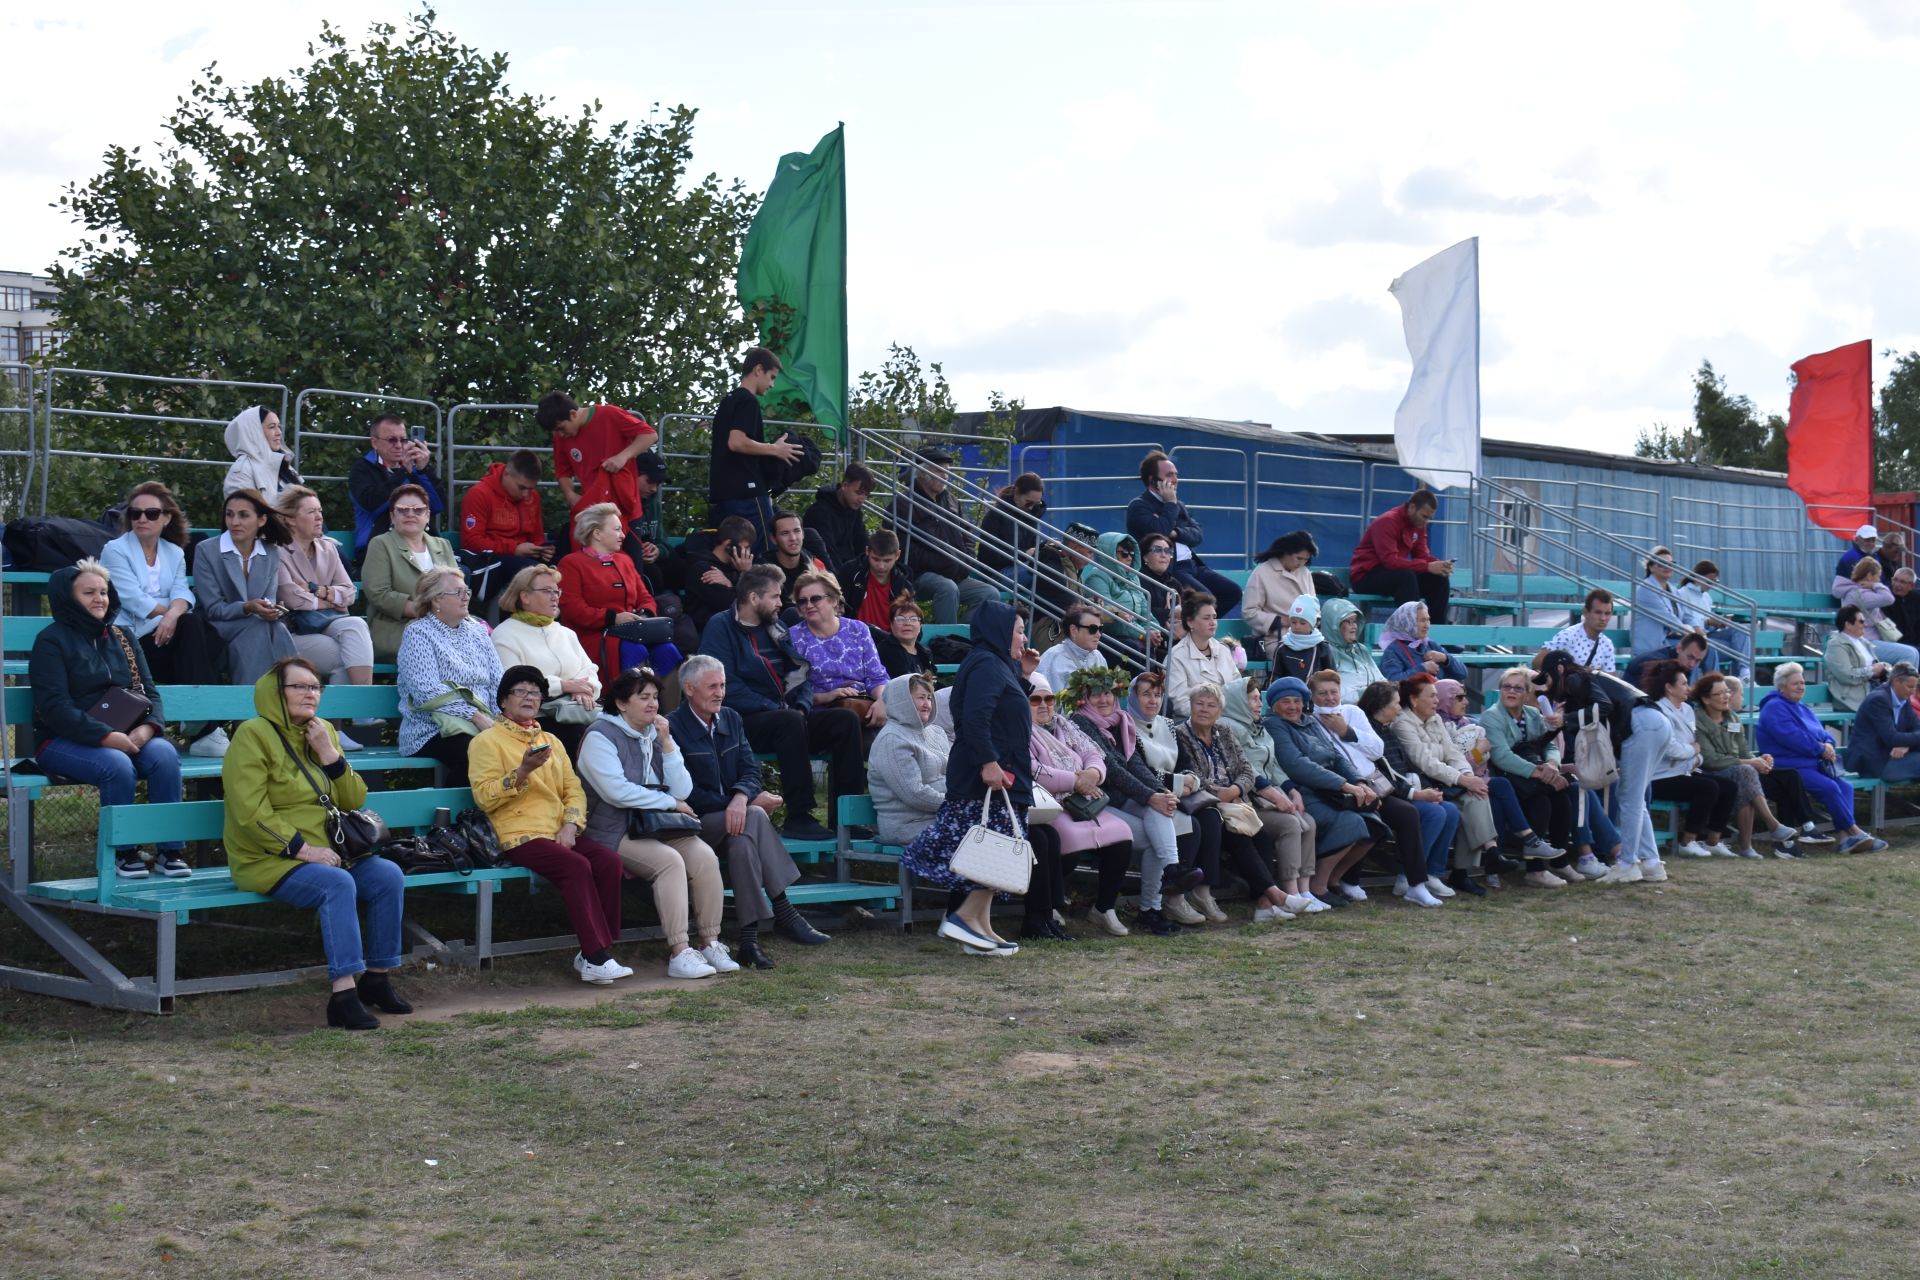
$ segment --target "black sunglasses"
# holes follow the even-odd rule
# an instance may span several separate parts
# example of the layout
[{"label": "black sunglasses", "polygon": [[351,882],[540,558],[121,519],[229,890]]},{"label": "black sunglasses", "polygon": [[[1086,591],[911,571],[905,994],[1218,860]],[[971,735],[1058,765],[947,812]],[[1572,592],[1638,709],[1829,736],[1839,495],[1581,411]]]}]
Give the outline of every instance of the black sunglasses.
[{"label": "black sunglasses", "polygon": [[128,514],[131,520],[159,520],[165,518],[167,513],[164,508],[128,508]]}]

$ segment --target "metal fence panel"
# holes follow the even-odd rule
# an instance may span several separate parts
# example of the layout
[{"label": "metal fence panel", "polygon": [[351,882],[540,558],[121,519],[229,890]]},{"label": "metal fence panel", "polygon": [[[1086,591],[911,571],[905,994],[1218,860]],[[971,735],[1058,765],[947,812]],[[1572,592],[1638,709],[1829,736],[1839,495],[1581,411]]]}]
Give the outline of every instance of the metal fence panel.
[{"label": "metal fence panel", "polygon": [[12,389],[11,395],[19,400],[18,404],[0,404],[0,458],[8,459],[0,483],[0,522],[27,513],[31,500],[36,460],[35,422],[36,414],[36,370],[24,362],[0,362],[0,375]]}]

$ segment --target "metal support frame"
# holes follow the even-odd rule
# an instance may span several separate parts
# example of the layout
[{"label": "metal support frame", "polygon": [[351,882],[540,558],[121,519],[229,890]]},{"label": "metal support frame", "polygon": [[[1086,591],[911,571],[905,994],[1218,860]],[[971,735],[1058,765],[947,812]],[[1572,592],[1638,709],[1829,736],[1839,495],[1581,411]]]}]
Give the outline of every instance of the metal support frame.
[{"label": "metal support frame", "polygon": [[[112,371],[55,367],[42,371],[43,395],[39,512],[45,514],[53,459],[59,457],[169,465],[229,467],[233,459],[223,451],[216,457],[135,455],[55,448],[58,419],[64,418],[86,418],[225,428],[228,419],[219,419],[74,407],[56,404],[56,390],[61,375],[100,380],[129,381],[150,386],[218,388],[279,393],[279,414],[284,424],[288,417],[290,392],[284,384],[232,380],[158,376]],[[257,404],[259,396],[249,398]]]},{"label": "metal support frame", "polygon": [[22,404],[0,406],[0,417],[19,417],[24,419],[25,435],[23,447],[16,449],[0,449],[0,456],[22,458],[25,464],[18,500],[18,514],[27,514],[37,461],[35,443],[35,415],[37,372],[34,366],[21,362],[0,362],[0,375],[13,382],[22,395]]},{"label": "metal support frame", "polygon": [[[1043,476],[1054,493],[1061,494],[1069,484],[1137,483],[1140,460],[1150,451],[1167,452],[1160,441],[1122,443],[1090,442],[1065,444],[1041,442],[1014,445],[1010,457],[1010,472],[1032,471]],[[1124,526],[1125,505],[1087,505],[1049,501],[1049,514],[1060,523],[1086,518],[1088,523],[1099,524],[1090,517],[1119,516],[1112,523]],[[1086,456],[1102,451],[1123,453],[1132,459],[1132,468],[1120,474],[1087,473],[1079,468]],[[1065,465],[1068,469],[1066,474],[1051,474],[1056,468]],[[1046,460],[1045,465],[1036,465],[1033,461],[1035,454]],[[1062,455],[1056,464],[1053,455]]]},{"label": "metal support frame", "polygon": [[[447,475],[445,417],[439,405],[432,401],[383,393],[331,388],[304,388],[294,398],[291,443],[296,462],[300,461],[306,440],[366,443],[370,433],[346,434],[308,430],[309,400],[321,398],[365,402],[385,406],[405,405],[430,410],[432,414],[432,430],[429,437],[433,454],[433,466],[439,475]],[[347,475],[303,474],[308,485],[318,482],[346,483]]]},{"label": "metal support frame", "polygon": [[[1206,558],[1216,561],[1238,562],[1241,567],[1251,568],[1255,549],[1252,528],[1252,502],[1248,500],[1250,487],[1248,454],[1245,449],[1214,446],[1179,445],[1169,452],[1169,458],[1179,469],[1183,457],[1219,456],[1231,459],[1238,470],[1238,478],[1201,475],[1180,477],[1180,486],[1184,491],[1190,486],[1235,486],[1238,490],[1238,503],[1219,504],[1210,502],[1196,503],[1181,499],[1183,505],[1192,513],[1213,513],[1232,517],[1229,525],[1237,524],[1241,532],[1242,551],[1238,554],[1213,547],[1206,548]],[[1220,527],[1221,522],[1207,522],[1200,523]]]}]

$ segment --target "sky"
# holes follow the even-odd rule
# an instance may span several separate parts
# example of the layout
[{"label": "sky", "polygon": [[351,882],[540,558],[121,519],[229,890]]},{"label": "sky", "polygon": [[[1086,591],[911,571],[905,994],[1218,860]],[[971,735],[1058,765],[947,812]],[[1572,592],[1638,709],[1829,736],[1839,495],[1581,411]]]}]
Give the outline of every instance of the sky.
[{"label": "sky", "polygon": [[[597,98],[607,120],[643,118],[659,102],[697,107],[694,167],[763,191],[782,152],[807,150],[840,120],[847,125],[851,366],[876,369],[894,342],[941,363],[963,408],[983,408],[991,390],[1037,405],[1252,420],[1291,430],[1388,432],[1410,368],[1389,283],[1419,261],[1470,235],[1481,237],[1483,435],[1628,452],[1641,429],[1690,422],[1692,374],[1704,357],[1765,412],[1785,412],[1793,360],[1864,338],[1902,352],[1920,345],[1920,120],[1910,92],[1920,70],[1920,4],[1909,0],[1760,0],[1580,6],[1504,3],[952,3],[666,4],[440,0],[439,24],[473,46],[510,55],[510,82],[570,115]],[[0,17],[12,109],[0,114],[0,268],[41,270],[79,236],[53,203],[66,183],[91,177],[109,144],[155,146],[174,101],[210,61],[232,82],[298,67],[323,19],[357,37],[375,19],[403,20],[412,6],[371,0],[87,2],[54,19],[52,6],[10,6]]]}]

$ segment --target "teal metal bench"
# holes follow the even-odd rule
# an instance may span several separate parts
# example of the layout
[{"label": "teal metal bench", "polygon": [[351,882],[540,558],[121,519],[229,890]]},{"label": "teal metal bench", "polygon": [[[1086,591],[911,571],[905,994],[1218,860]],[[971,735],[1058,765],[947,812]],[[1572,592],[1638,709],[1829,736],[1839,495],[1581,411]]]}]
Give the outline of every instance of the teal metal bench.
[{"label": "teal metal bench", "polygon": [[896,881],[892,887],[897,894],[898,926],[904,931],[912,926],[914,880],[902,858],[904,846],[888,845],[876,840],[855,840],[849,835],[852,826],[875,827],[877,816],[871,797],[864,795],[839,797],[837,814],[836,880],[842,884],[851,884],[851,864],[855,862],[884,863],[895,867]]}]

